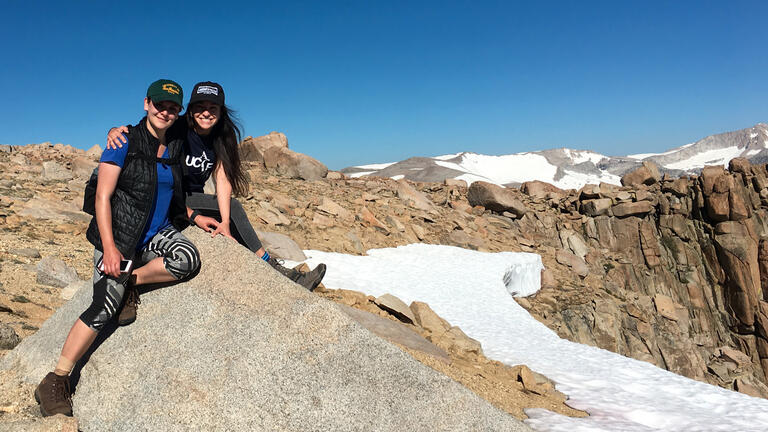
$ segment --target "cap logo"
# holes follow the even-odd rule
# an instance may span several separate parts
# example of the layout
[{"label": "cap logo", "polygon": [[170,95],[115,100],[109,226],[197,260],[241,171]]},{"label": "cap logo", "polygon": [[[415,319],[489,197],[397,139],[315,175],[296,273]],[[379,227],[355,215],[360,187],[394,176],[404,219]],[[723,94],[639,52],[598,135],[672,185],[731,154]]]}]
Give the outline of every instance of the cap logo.
[{"label": "cap logo", "polygon": [[170,83],[166,83],[162,85],[162,90],[163,90],[169,93],[176,94],[176,95],[180,94],[179,88],[175,85]]},{"label": "cap logo", "polygon": [[199,86],[197,90],[197,94],[209,94],[218,96],[219,92],[218,93],[218,88],[211,86]]}]

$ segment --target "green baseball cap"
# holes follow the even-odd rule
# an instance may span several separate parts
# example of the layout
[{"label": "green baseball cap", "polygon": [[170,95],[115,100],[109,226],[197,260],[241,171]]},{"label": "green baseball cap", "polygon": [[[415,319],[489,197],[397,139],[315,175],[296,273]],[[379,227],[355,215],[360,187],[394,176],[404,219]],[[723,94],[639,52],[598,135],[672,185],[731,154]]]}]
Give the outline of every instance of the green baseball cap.
[{"label": "green baseball cap", "polygon": [[152,83],[147,90],[147,98],[157,102],[170,101],[175,103],[182,107],[183,107],[183,91],[181,86],[177,83],[171,80],[161,79]]}]

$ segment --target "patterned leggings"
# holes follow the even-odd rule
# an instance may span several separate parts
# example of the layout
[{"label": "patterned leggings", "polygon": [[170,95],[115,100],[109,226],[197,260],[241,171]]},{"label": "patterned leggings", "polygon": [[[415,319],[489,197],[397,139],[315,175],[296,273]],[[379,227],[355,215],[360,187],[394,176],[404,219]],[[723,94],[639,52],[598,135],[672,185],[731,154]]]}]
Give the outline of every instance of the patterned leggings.
[{"label": "patterned leggings", "polygon": [[[134,256],[134,269],[139,267],[158,257],[163,257],[165,269],[178,281],[194,274],[200,268],[200,257],[196,247],[173,226],[169,226],[158,233]],[[126,290],[127,278],[116,279],[103,273],[99,269],[103,254],[100,250],[94,250],[93,299],[91,305],[80,315],[80,319],[92,330],[99,332],[104,326],[116,313],[120,307]]]}]

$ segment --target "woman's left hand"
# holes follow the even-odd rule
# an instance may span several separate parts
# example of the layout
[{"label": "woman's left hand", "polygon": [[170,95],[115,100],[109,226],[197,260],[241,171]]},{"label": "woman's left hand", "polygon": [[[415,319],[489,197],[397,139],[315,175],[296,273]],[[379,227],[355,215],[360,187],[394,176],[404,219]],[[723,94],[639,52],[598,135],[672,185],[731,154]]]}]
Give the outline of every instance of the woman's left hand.
[{"label": "woman's left hand", "polygon": [[216,229],[218,229],[219,223],[216,219],[198,214],[192,222],[198,227],[202,229],[207,232],[212,232]]},{"label": "woman's left hand", "polygon": [[233,236],[232,237],[230,229],[230,225],[231,224],[222,222],[218,226],[214,232],[213,230],[212,237],[214,237],[218,234],[220,234],[231,239],[235,240]]},{"label": "woman's left hand", "polygon": [[118,148],[122,148],[123,143],[127,143],[127,140],[124,134],[126,134],[129,132],[127,126],[120,126],[116,128],[111,128],[108,133],[107,144],[107,148],[113,150]]}]

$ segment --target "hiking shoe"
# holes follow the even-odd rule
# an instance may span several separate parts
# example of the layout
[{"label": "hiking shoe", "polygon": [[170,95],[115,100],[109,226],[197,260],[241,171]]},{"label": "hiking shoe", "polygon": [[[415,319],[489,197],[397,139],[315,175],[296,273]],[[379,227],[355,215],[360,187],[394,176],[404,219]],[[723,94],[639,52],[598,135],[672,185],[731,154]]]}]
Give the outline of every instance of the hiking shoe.
[{"label": "hiking shoe", "polygon": [[278,259],[274,257],[269,257],[268,263],[276,270],[292,281],[297,282],[301,278],[303,274],[299,271],[291,268],[287,268],[282,265],[283,261]]},{"label": "hiking shoe", "polygon": [[316,268],[309,272],[303,273],[300,279],[297,283],[310,291],[314,291],[316,287],[320,284],[325,274],[326,270],[326,265],[321,262]]},{"label": "hiking shoe", "polygon": [[34,392],[35,399],[39,403],[41,412],[44,417],[60,414],[68,416],[72,416],[72,405],[69,378],[69,376],[60,376],[50,371],[43,379]]},{"label": "hiking shoe", "polygon": [[118,326],[126,326],[136,321],[138,305],[141,303],[138,290],[133,284],[129,282],[126,288],[126,299],[118,316]]},{"label": "hiking shoe", "polygon": [[319,284],[325,275],[326,269],[325,264],[320,264],[313,270],[309,272],[303,273],[297,270],[291,268],[287,268],[282,265],[283,261],[271,256],[268,262],[272,267],[292,281],[302,286],[312,292]]}]

